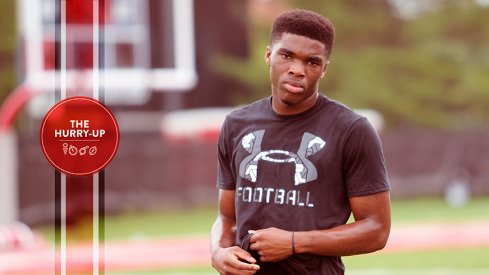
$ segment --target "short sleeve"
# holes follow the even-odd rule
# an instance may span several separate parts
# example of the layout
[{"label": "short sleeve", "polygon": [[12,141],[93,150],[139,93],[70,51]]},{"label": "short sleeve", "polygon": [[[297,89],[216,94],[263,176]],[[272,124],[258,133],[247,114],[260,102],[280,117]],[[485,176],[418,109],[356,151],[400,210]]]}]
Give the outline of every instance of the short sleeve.
[{"label": "short sleeve", "polygon": [[235,190],[235,179],[234,174],[232,169],[231,158],[231,151],[229,141],[230,140],[228,126],[229,121],[227,117],[224,123],[219,134],[217,150],[218,150],[217,155],[218,156],[217,187],[221,189],[231,190]]},{"label": "short sleeve", "polygon": [[343,171],[345,179],[347,192],[349,197],[360,196],[367,195],[390,190],[390,186],[387,173],[385,161],[382,150],[380,138],[375,130],[366,118],[361,118],[354,123],[349,132],[344,149]]}]

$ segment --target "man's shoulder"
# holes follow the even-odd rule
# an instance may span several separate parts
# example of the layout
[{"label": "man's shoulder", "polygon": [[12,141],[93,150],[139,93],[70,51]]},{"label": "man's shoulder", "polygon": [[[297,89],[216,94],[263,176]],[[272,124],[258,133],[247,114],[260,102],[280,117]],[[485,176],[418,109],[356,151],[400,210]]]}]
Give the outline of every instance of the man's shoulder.
[{"label": "man's shoulder", "polygon": [[263,115],[267,113],[267,104],[269,104],[270,98],[265,98],[258,100],[247,105],[239,107],[234,110],[228,114],[227,119],[230,120],[246,120],[253,119],[257,116]]},{"label": "man's shoulder", "polygon": [[334,120],[338,123],[352,124],[361,119],[365,117],[358,113],[349,107],[345,104],[336,100],[331,99],[324,97],[327,102],[327,116],[331,117]]},{"label": "man's shoulder", "polygon": [[328,114],[333,122],[337,130],[342,129],[349,133],[357,132],[355,133],[373,133],[378,131],[382,128],[383,120],[380,114],[373,110],[361,109],[355,110],[340,102],[334,100],[330,100],[328,108],[330,109]]}]

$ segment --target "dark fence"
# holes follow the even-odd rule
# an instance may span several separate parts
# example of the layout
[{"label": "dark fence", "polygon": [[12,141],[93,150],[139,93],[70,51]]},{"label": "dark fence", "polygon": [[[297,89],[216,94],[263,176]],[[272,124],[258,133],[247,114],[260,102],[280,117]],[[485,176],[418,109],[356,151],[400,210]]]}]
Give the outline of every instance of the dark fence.
[{"label": "dark fence", "polygon": [[[137,210],[167,207],[184,207],[215,204],[217,200],[216,177],[216,140],[200,139],[173,141],[165,140],[159,132],[143,133],[122,133],[120,147],[116,156],[105,172],[105,203],[108,214],[126,210]],[[418,196],[442,196],[445,189],[450,183],[457,180],[466,182],[470,188],[472,195],[480,195],[489,194],[489,130],[477,130],[461,132],[426,130],[400,129],[385,132],[382,137],[389,174],[392,185],[392,196],[396,198]],[[54,170],[45,159],[40,149],[37,136],[19,135],[19,196],[20,220],[30,224],[36,224],[54,220]],[[75,218],[90,205],[91,189],[83,187],[83,181],[70,189],[77,199],[68,201],[68,214]]]}]

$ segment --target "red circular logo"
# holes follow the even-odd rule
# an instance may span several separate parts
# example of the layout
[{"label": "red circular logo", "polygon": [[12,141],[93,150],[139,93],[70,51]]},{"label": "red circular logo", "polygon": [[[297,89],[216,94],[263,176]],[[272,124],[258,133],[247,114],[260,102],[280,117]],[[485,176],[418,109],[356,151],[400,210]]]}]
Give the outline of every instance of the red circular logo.
[{"label": "red circular logo", "polygon": [[43,153],[49,162],[56,168],[64,173],[72,175],[87,175],[96,173],[108,165],[115,155],[119,144],[119,129],[116,121],[113,115],[108,108],[96,100],[88,97],[77,96],[68,98],[59,102],[48,111],[42,123],[40,131],[40,140]]}]

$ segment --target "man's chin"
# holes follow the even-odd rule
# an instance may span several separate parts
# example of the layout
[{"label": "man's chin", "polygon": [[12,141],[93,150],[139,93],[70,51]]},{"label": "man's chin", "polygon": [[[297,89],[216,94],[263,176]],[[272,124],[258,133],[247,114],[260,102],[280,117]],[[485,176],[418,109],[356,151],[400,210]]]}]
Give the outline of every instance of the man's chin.
[{"label": "man's chin", "polygon": [[282,104],[286,105],[287,106],[292,106],[296,104],[292,101],[287,99],[281,99]]},{"label": "man's chin", "polygon": [[288,106],[292,106],[296,104],[298,99],[296,94],[286,93],[285,93],[280,96],[280,102],[284,105]]}]

